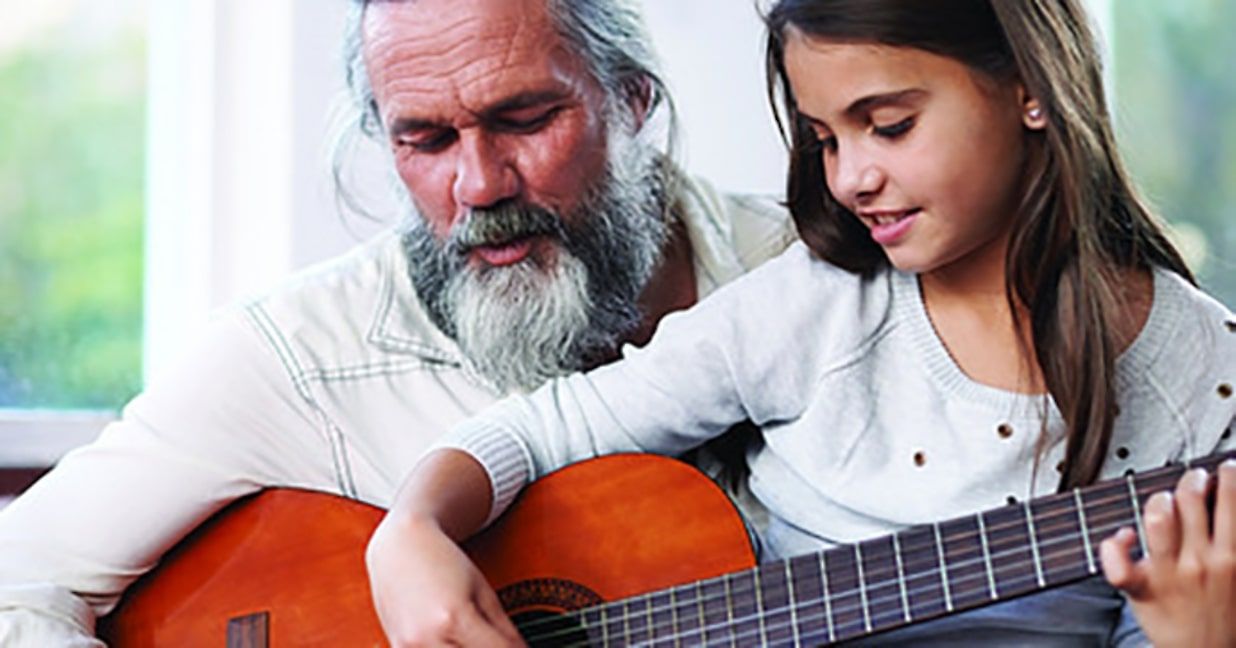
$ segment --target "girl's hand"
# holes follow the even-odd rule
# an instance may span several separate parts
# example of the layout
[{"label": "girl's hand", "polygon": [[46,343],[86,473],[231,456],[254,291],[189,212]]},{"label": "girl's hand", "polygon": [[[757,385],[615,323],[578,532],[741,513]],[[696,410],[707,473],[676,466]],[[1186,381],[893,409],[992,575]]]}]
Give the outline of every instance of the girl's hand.
[{"label": "girl's hand", "polygon": [[1180,480],[1174,494],[1164,492],[1151,496],[1143,515],[1148,555],[1134,564],[1128,555],[1136,540],[1134,532],[1126,527],[1103,542],[1101,548],[1103,570],[1110,583],[1128,593],[1143,631],[1160,648],[1172,646],[1236,646],[1236,461],[1227,460],[1219,468],[1212,531],[1206,501],[1211,481],[1203,470],[1188,471]]},{"label": "girl's hand", "polygon": [[368,545],[366,559],[372,594],[381,624],[392,646],[397,648],[417,646],[523,646],[522,639],[504,611],[497,596],[479,571],[454,541],[432,520],[404,518],[398,521],[389,514],[377,528]]}]

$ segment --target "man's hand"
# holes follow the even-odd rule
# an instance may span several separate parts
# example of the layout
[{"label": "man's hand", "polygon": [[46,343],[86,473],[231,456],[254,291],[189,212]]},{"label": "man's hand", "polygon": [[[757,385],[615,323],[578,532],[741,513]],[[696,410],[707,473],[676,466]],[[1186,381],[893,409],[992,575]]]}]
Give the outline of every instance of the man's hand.
[{"label": "man's hand", "polygon": [[1134,564],[1129,555],[1137,536],[1127,527],[1103,542],[1101,548],[1103,570],[1109,582],[1127,593],[1144,632],[1158,648],[1179,646],[1228,648],[1236,646],[1236,461],[1227,460],[1219,468],[1212,530],[1206,500],[1214,481],[1202,470],[1188,471],[1180,480],[1174,493],[1162,492],[1151,497],[1145,508],[1143,517],[1148,555]]}]

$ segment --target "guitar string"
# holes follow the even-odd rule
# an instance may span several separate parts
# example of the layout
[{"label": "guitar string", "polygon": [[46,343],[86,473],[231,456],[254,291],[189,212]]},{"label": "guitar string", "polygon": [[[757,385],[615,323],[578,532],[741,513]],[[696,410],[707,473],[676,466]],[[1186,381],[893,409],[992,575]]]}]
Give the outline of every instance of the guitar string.
[{"label": "guitar string", "polygon": [[[736,641],[755,634],[762,634],[766,637],[770,632],[789,631],[794,625],[792,621],[766,623],[763,631],[758,628],[740,630],[736,636],[733,631],[743,624],[752,623],[762,617],[767,620],[776,614],[789,615],[791,610],[797,611],[823,605],[823,598],[817,598],[803,603],[781,606],[685,631],[674,631],[671,623],[655,624],[638,630],[649,635],[648,641],[660,639],[680,639],[697,635],[707,639],[707,635],[725,631],[724,641]],[[828,624],[817,632],[825,632],[830,625],[836,632],[836,617],[846,614],[854,614],[855,618],[845,623],[843,627],[855,626],[865,628],[860,612],[862,608],[861,604],[849,607],[841,606],[833,609],[832,614],[818,610],[813,614],[797,614],[797,626],[801,627],[807,622],[821,620]],[[545,634],[527,637],[529,643],[557,638],[580,632],[581,628],[561,629]],[[979,593],[986,600],[988,587],[985,582],[979,582],[969,589],[964,584],[958,591],[958,599]],[[899,610],[878,610],[876,614],[895,614],[898,622],[885,625],[881,622],[876,626],[883,630],[905,624]],[[920,596],[925,590],[928,594],[943,594],[938,585],[933,587],[912,589],[909,593]],[[972,581],[985,581],[985,574],[976,574],[956,580],[959,585]],[[858,594],[855,588],[825,598],[834,599],[844,596],[853,597]],[[898,600],[900,595],[890,595],[872,600],[878,604]],[[659,612],[664,613],[667,608],[654,611],[640,610],[638,614],[645,616]],[[942,596],[923,598],[925,602],[933,603],[942,602]],[[1053,558],[1071,554],[1071,550],[1049,554]],[[885,582],[869,585],[869,590],[889,583]],[[1106,529],[1113,530],[1119,526],[1108,522]],[[582,630],[595,629],[600,627],[593,625]],[[668,633],[657,637],[657,632],[665,632],[668,628]],[[588,642],[570,645],[588,646]],[[576,616],[572,613],[564,616]]]},{"label": "guitar string", "polygon": [[[1077,518],[1077,510],[1068,499],[1062,499],[1054,503],[1067,507],[1062,509],[1053,508],[1044,515],[1035,517],[1039,531],[1038,535],[1043,535],[1067,527],[1072,527]],[[1102,498],[1084,503],[1088,509],[1095,509],[1115,503],[1124,504],[1128,496],[1127,490],[1118,483],[1106,484],[1106,489],[1095,490],[1092,494],[1102,494]],[[997,532],[1014,528],[1025,528],[1025,517],[1016,520],[989,526],[986,534],[989,538]],[[945,536],[944,541],[945,545],[958,540],[968,541],[976,539],[980,533],[976,530],[958,532]],[[925,563],[937,563],[933,542],[930,551],[912,556],[911,559],[925,557],[929,560],[915,562],[908,571],[914,571]],[[978,555],[974,560],[966,560],[948,563],[945,565],[958,570],[974,566],[987,560]],[[643,598],[648,598],[668,592],[669,588],[656,592],[652,592],[627,599],[629,601],[637,601]],[[698,581],[702,584],[721,582],[722,579],[733,575],[727,574],[719,577]],[[705,604],[725,598],[723,594],[710,599],[706,598],[700,601]],[[1059,541],[1070,541],[1081,536],[1077,534],[1063,537]],[[1016,544],[1015,549],[1020,549],[1025,546],[1024,542],[1018,542],[1018,537],[1011,540]],[[1007,555],[1007,550],[993,555],[993,560]],[[851,545],[840,545],[832,549],[843,549]],[[1088,516],[1089,521],[1102,519],[1094,516]],[[848,596],[852,592],[842,592],[839,596]],[[1115,514],[1124,514],[1125,510],[1116,510]],[[1155,486],[1149,486],[1146,491],[1156,490]],[[853,566],[853,562],[846,562],[847,567]],[[587,611],[596,608],[585,608],[579,612]],[[1064,524],[1051,524],[1062,520]],[[734,574],[743,573],[751,570],[743,570]],[[881,583],[876,583],[871,587],[878,587]],[[958,518],[963,521],[970,518]],[[881,571],[877,565],[876,572]],[[545,620],[547,624],[553,620]],[[1005,546],[1007,542],[998,545]],[[1088,527],[1095,526],[1088,523]],[[694,583],[684,584],[689,586]],[[933,571],[939,571],[938,567]],[[1109,493],[1105,490],[1114,491]],[[1091,536],[1095,535],[1092,531]]]},{"label": "guitar string", "polygon": [[[1139,502],[1150,494],[1170,488],[1181,473],[1191,468],[1202,467],[1213,469],[1226,458],[1236,457],[1236,452],[1225,452],[1198,459],[1187,464],[1167,466],[1136,475],[1139,483],[1137,487]],[[1066,493],[1062,493],[1059,500],[1044,502],[1043,506],[1051,506],[1044,516],[1034,515],[1038,535],[1044,535],[1064,527],[1072,527],[1078,512]],[[1098,500],[1084,501],[1083,507],[1090,509],[1095,509],[1115,503],[1125,504],[1128,494],[1125,479],[1118,478],[1092,485],[1089,489],[1090,495],[1099,496]],[[722,576],[679,585],[626,599],[620,603],[627,604],[645,599],[650,603],[652,598],[659,595],[664,596],[672,589],[717,582],[734,575],[727,574]],[[609,602],[572,611],[559,616],[527,622],[523,628],[556,623],[562,616],[575,616],[598,610],[604,607],[616,605],[620,602]],[[995,532],[1026,525],[1024,514],[1018,519],[988,527],[986,535],[989,537]],[[987,557],[957,562],[946,562],[946,566],[957,570],[988,562]],[[1027,551],[1026,544],[1013,537],[1012,542],[1015,546],[1012,550],[1005,550],[991,555],[992,562],[1012,551]],[[945,537],[944,544],[957,539],[972,540],[980,535],[975,531],[955,533]],[[1126,509],[1112,511],[1120,518],[1120,522],[1110,528],[1111,532],[1136,521],[1128,518]],[[1089,536],[1095,536],[1094,528],[1103,529],[1103,523],[1096,525],[1090,522],[1109,520],[1111,516],[1087,516]],[[725,594],[693,601],[693,605],[703,605],[727,598]],[[846,590],[829,595],[830,600],[855,595],[856,590]],[[1083,536],[1071,533],[1058,538],[1055,542],[1068,542],[1072,547],[1072,541]],[[675,608],[654,607],[650,610],[642,610],[641,614],[655,615]],[[888,585],[889,581],[879,581],[873,584],[867,578],[863,585],[872,589]],[[923,563],[938,563],[933,553],[926,561],[919,561],[908,571],[916,571]],[[982,512],[966,518],[958,518],[953,521],[962,521],[986,514],[1010,509],[1002,508]],[[1003,567],[1021,567],[1035,564],[1033,560],[1015,562]],[[1041,523],[1065,519],[1067,524],[1051,526]],[[876,572],[889,571],[890,565],[882,565],[885,569],[876,568]],[[923,573],[941,572],[941,567],[936,567]],[[849,545],[840,545],[832,549],[843,549]],[[1058,553],[1048,557],[1054,558],[1064,554]],[[975,578],[986,578],[985,572]],[[1041,566],[1044,561],[1042,555],[1038,562]],[[784,561],[777,561],[769,564],[779,564]],[[854,565],[847,562],[846,567]],[[1058,506],[1065,507],[1057,511]],[[894,583],[901,580],[895,578]],[[1050,542],[1039,547],[1047,546]]]},{"label": "guitar string", "polygon": [[[1126,526],[1133,521],[1127,510],[1118,510],[1090,517],[1090,521],[1097,523],[1086,525],[1091,531],[1090,536],[1106,533],[1122,526]],[[1028,553],[1028,546],[1016,538],[1012,538],[1010,543],[1014,545],[1011,550],[1007,546],[1010,542],[998,542],[993,545],[998,550],[991,554],[992,563],[1013,553]],[[946,566],[959,571],[982,564],[986,568],[987,558],[978,555],[973,559],[950,562],[946,561]],[[1068,543],[1069,547],[1075,547],[1075,538],[1081,538],[1080,534],[1069,533],[1041,546],[1045,548],[1062,543]],[[870,590],[900,582],[898,578],[878,580],[865,579],[864,583]],[[854,587],[830,593],[830,600],[857,596],[857,581]],[[1076,519],[1076,511],[1041,517],[1042,521],[1064,518],[1069,518],[1068,527],[1073,528],[1072,521]],[[977,574],[958,579],[950,579],[950,583],[961,584],[968,580],[986,580],[986,570]],[[1118,496],[1113,498],[1107,498],[1087,503],[1087,508],[1095,508],[1124,499]],[[658,592],[653,592],[625,600],[627,604],[660,595],[666,595],[668,589]],[[947,536],[945,544],[960,537],[972,541],[978,534],[973,531]],[[698,605],[702,605],[728,598],[722,594],[710,598],[706,598],[693,602]],[[662,613],[673,608],[661,607],[654,607],[650,610],[641,610],[639,614],[653,614]],[[1033,564],[1034,560],[1026,561],[1022,560],[1002,567],[1007,568],[1018,568]],[[834,610],[835,615],[861,610],[861,606],[848,608],[841,606]],[[910,571],[921,569],[920,565],[928,563],[938,564],[934,557],[934,552],[929,552],[933,554],[929,561],[919,561],[914,564]],[[1045,532],[1058,530],[1067,525],[1040,525],[1039,529]],[[571,617],[598,609],[596,606],[570,612]],[[1070,552],[1057,552],[1047,553],[1048,562]],[[1022,526],[1023,522],[990,527],[992,530],[1014,526]],[[930,574],[942,571],[938,566],[922,573]],[[714,579],[708,579],[700,583],[713,581],[718,582],[730,574]],[[906,592],[916,594],[922,592],[921,588]],[[877,568],[874,573],[892,571],[887,568],[881,570]],[[927,588],[933,591],[939,588],[933,584]],[[554,619],[545,619],[543,623],[552,623]],[[853,567],[854,563],[846,563],[846,568]],[[536,622],[530,622],[526,627],[532,627]],[[1111,514],[1115,514],[1117,519],[1113,522]],[[915,556],[925,556],[928,551]],[[977,553],[974,548],[968,553]],[[615,604],[612,602],[601,606]],[[1044,560],[1040,559],[1040,565]]]},{"label": "guitar string", "polygon": [[[1132,522],[1131,511],[1122,509],[1088,517],[1088,520],[1096,524],[1087,524],[1090,536],[1104,535]],[[1038,536],[1054,532],[1066,527],[1072,528],[1077,520],[1077,512],[1075,508],[1071,510],[1053,511],[1041,517],[1035,516],[1036,521],[1048,523],[1038,525]],[[1072,554],[1076,546],[1075,540],[1082,537],[1080,533],[1069,533],[1054,538],[1040,545],[1040,549],[1049,549],[1038,561],[1041,566],[1044,555],[1049,563],[1053,559]],[[986,557],[978,556],[973,559],[952,562],[946,561],[946,567],[959,571],[982,564],[985,571],[957,579],[950,579],[950,584],[963,585],[966,581],[973,580],[986,581]],[[990,554],[992,563],[1013,554],[1024,554],[1029,552],[1028,545],[1015,537],[1002,542],[997,542],[990,546],[998,549]],[[912,558],[924,557],[928,553],[932,554],[929,559],[906,564],[911,566],[908,571],[919,571],[923,574],[940,573],[940,566],[925,570],[920,569],[923,564],[939,564],[935,557],[934,547],[930,547],[930,551],[923,551],[917,548]],[[864,586],[869,590],[897,585],[903,580],[895,576],[891,579],[883,578],[879,580],[865,579]],[[1124,500],[1128,496],[1126,491],[1123,495],[1119,494],[1085,503],[1087,509],[1096,508]],[[857,596],[858,588],[857,582],[854,587],[831,593],[827,597],[830,601]],[[988,537],[995,531],[1016,527],[1024,527],[1025,517],[1018,521],[988,527]],[[574,617],[594,611],[607,605],[615,605],[616,601],[609,603],[573,611],[560,616]],[[907,595],[918,595],[926,591],[932,592],[941,591],[940,585],[936,583],[924,588],[907,588]],[[972,540],[979,535],[975,532],[964,532],[946,537],[945,544],[958,539]],[[521,630],[531,629],[535,626],[558,622],[562,622],[558,619],[550,618],[529,622],[521,626]],[[833,611],[833,616],[861,611],[861,605],[851,607],[837,606]],[[651,598],[658,595],[664,596],[670,588],[664,590],[626,599],[625,603]],[[690,605],[703,605],[728,598],[722,595],[690,601]],[[663,606],[638,611],[643,615],[654,615],[675,609]],[[1001,567],[1006,568],[1018,568],[1035,564],[1032,559],[1015,561]],[[897,593],[876,600],[881,603],[900,599],[900,590],[898,586]],[[809,605],[822,605],[823,598],[813,600],[796,607],[805,607]],[[877,566],[872,573],[892,572],[891,565],[884,565],[884,570]],[[1049,551],[1054,546],[1058,547],[1062,543],[1067,543],[1066,551]],[[727,575],[713,579],[707,579],[701,583],[716,581],[731,575]],[[1065,518],[1066,524],[1050,524]],[[769,612],[776,612],[789,608],[778,607]],[[954,598],[964,597],[965,593],[957,593]],[[988,586],[984,583],[980,590],[987,590]],[[853,567],[854,563],[846,563],[846,567]],[[1033,575],[1027,574],[1027,577],[1033,579]],[[551,637],[552,633],[543,637]]]}]

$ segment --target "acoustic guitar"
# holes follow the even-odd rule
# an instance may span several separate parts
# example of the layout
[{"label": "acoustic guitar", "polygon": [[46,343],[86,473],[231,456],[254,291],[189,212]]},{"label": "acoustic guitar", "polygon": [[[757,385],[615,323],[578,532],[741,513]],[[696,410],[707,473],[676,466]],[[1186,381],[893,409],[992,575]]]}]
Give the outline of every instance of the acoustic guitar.
[{"label": "acoustic guitar", "polygon": [[[942,522],[912,527],[892,535],[756,566],[745,528],[731,504],[708,478],[672,458],[621,454],[572,465],[529,486],[506,515],[466,546],[531,646],[783,646],[818,645],[856,638],[1055,587],[1099,574],[1098,543],[1123,525],[1141,530],[1141,508],[1151,493],[1172,488],[1186,466],[1175,465]],[[117,609],[100,623],[100,635],[114,648],[221,646],[232,648],[386,646],[371,602],[363,557],[367,540],[384,511],[331,495],[275,488],[232,504],[188,537],[130,589]],[[1189,464],[1211,469],[1236,453],[1228,451]]]}]

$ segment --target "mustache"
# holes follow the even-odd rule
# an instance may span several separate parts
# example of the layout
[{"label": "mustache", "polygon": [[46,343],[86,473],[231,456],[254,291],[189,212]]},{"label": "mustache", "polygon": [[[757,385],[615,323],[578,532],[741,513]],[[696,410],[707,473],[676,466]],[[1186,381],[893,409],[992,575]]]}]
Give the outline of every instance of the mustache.
[{"label": "mustache", "polygon": [[472,249],[481,246],[500,246],[517,240],[534,236],[550,236],[566,242],[570,235],[562,218],[550,210],[526,203],[510,201],[496,206],[471,210],[461,222],[452,229],[445,243],[446,250],[456,254],[465,254]]}]

